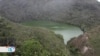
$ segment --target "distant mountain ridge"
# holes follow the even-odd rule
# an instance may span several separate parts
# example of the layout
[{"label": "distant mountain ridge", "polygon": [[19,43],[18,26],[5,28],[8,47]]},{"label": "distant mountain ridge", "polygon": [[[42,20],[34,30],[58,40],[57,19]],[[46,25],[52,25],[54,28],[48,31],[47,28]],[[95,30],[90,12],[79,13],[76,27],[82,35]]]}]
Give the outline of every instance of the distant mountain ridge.
[{"label": "distant mountain ridge", "polygon": [[[65,15],[70,14],[66,12],[68,11],[71,12],[70,9],[73,8],[74,5],[77,4],[78,4],[83,7],[83,5],[85,5],[90,6],[88,5],[89,4],[92,5],[92,7],[96,7],[96,5],[97,7],[96,2],[91,2],[91,0],[84,0],[83,1],[79,0],[56,0],[58,1],[54,0],[56,1],[50,0],[28,0],[30,1],[24,0],[3,0],[2,2],[1,0],[0,7],[0,14],[4,16],[4,15],[9,18],[17,17],[16,18],[11,20],[17,21],[21,21],[22,18],[22,21],[26,19],[27,21],[27,17],[29,19],[43,19],[44,18],[49,19],[49,18],[53,19],[57,19],[57,15],[58,16],[62,15],[62,16]],[[80,8],[83,9],[87,9],[85,8]],[[89,3],[87,2],[90,1],[89,2]],[[88,4],[85,4],[87,3],[88,3]],[[63,15],[62,14],[63,12]]]},{"label": "distant mountain ridge", "polygon": [[17,22],[20,22],[34,20],[50,20],[55,21],[59,22],[58,21],[66,23],[68,23],[76,25],[83,27],[84,27],[84,26],[81,25],[83,25],[87,26],[85,27],[93,25],[94,24],[99,24],[100,20],[99,17],[100,19],[100,4],[95,0],[4,0],[0,1],[0,15],[9,19],[10,20]]}]

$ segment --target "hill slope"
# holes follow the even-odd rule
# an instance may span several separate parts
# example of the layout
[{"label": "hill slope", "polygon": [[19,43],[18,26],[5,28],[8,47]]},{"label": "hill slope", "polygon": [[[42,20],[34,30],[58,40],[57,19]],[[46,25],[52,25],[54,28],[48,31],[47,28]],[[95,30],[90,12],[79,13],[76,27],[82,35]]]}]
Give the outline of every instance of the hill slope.
[{"label": "hill slope", "polygon": [[[0,42],[1,44],[6,45],[12,45],[16,47],[17,49],[14,55],[19,55],[26,56],[24,55],[28,56],[26,55],[30,56],[28,55],[29,53],[30,55],[31,56],[33,55],[44,56],[50,55],[49,56],[53,55],[51,56],[57,56],[55,55],[62,56],[67,56],[68,54],[67,55],[67,50],[64,44],[64,42],[62,38],[62,36],[58,35],[57,35],[53,32],[44,28],[29,27],[25,26],[15,23],[9,21],[4,19],[3,20],[1,16],[0,21],[0,26],[2,26],[0,29],[0,36],[1,36],[0,38],[3,39],[3,42]],[[7,40],[8,40],[8,42],[4,41]],[[14,42],[11,41],[15,40],[14,41]],[[31,50],[32,48],[33,50],[33,51]],[[37,54],[34,53],[37,52]],[[2,56],[4,55],[2,54],[1,54]],[[2,41],[1,39],[0,41]],[[7,43],[9,44],[6,44]],[[24,53],[25,52],[27,53]]]},{"label": "hill slope", "polygon": [[35,0],[37,1],[33,0],[28,0],[30,1],[24,0],[4,0],[0,1],[0,15],[1,15],[13,21],[20,22],[24,21],[37,20],[50,20],[59,22],[59,21],[64,23],[68,23],[80,26],[83,28],[90,26],[88,27],[90,27],[97,24],[100,24],[99,21],[100,23],[100,10],[99,6],[100,8],[100,3],[99,3],[95,0],[81,0],[83,1],[79,0],[45,0],[47,1],[43,0]]},{"label": "hill slope", "polygon": [[93,52],[94,56],[99,56],[100,55],[99,51],[100,53],[100,43],[99,45],[100,41],[100,31],[99,33],[100,29],[100,26],[97,26],[97,27],[90,29],[92,30],[88,32],[89,34],[89,38],[90,36],[89,41],[90,42],[92,49],[93,47],[94,54]]}]

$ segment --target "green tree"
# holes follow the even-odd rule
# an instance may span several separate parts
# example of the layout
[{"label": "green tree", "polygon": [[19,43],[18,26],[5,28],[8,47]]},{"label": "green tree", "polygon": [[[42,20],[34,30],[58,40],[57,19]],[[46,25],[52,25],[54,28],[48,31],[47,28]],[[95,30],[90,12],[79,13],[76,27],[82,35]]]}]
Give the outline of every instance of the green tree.
[{"label": "green tree", "polygon": [[[12,27],[11,26],[9,26],[8,22],[5,21],[5,19],[2,19],[2,17],[0,17],[0,44],[1,46],[10,45],[10,44],[12,45],[12,43],[13,43],[14,46],[15,39],[14,39],[13,34],[11,32],[12,31]],[[11,43],[11,42],[13,42]]]},{"label": "green tree", "polygon": [[9,56],[5,53],[1,53],[3,54],[0,54],[0,56]]},{"label": "green tree", "polygon": [[43,48],[43,47],[38,41],[34,40],[28,40],[26,41],[22,44],[22,45],[20,49],[21,50],[20,53],[21,51],[21,56],[49,56],[50,54],[48,51]]}]

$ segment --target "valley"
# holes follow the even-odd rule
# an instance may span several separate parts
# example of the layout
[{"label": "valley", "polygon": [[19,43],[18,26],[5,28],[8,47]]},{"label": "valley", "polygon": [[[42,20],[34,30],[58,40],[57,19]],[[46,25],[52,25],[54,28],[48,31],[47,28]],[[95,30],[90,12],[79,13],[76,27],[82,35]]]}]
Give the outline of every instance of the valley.
[{"label": "valley", "polygon": [[0,45],[9,45],[14,44],[14,45],[16,48],[17,49],[15,53],[10,53],[12,54],[6,53],[0,53],[0,56],[100,56],[100,17],[100,2],[99,2],[96,0],[0,0]]}]

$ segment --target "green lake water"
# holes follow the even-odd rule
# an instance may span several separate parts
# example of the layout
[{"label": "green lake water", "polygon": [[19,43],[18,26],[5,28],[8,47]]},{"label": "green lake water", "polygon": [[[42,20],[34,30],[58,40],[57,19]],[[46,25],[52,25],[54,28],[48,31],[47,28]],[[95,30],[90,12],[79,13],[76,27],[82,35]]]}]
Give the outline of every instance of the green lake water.
[{"label": "green lake water", "polygon": [[71,38],[76,37],[84,33],[83,32],[79,27],[77,27],[72,25],[60,23],[53,22],[47,21],[29,21],[31,22],[26,22],[22,23],[22,24],[30,26],[40,27],[44,27],[49,29],[53,31],[57,34],[61,34],[63,36],[64,42],[66,45],[67,43]]}]

